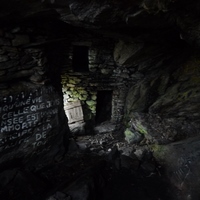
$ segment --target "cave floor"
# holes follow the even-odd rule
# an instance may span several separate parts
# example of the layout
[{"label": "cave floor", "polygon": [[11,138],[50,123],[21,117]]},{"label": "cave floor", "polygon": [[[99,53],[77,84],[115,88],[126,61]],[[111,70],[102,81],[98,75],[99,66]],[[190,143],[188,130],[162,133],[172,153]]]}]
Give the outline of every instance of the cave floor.
[{"label": "cave floor", "polygon": [[54,194],[47,198],[49,200],[116,200],[169,200],[169,190],[162,175],[162,172],[157,168],[156,163],[151,161],[151,157],[146,155],[146,158],[139,160],[133,153],[135,149],[134,145],[129,145],[120,134],[115,134],[111,132],[107,132],[107,133],[83,136],[75,137],[70,139],[69,150],[64,159],[58,165],[55,170],[60,172],[60,180],[57,176],[59,184],[58,184],[49,177],[49,182],[54,182],[56,190]]},{"label": "cave floor", "polygon": [[64,156],[59,158],[56,162],[51,165],[43,167],[34,171],[29,171],[25,169],[17,169],[17,174],[6,189],[0,193],[4,200],[8,199],[23,200],[107,200],[169,200],[169,191],[161,172],[155,162],[153,162],[151,156],[147,155],[140,160],[132,153],[135,152],[135,148],[127,143],[120,134],[114,134],[110,132],[106,133],[74,137],[70,138],[68,151]]}]

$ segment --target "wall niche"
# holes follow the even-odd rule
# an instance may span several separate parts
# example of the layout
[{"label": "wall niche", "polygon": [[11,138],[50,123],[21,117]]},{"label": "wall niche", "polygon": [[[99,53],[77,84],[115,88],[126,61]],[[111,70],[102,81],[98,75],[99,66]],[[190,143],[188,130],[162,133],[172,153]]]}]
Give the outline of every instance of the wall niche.
[{"label": "wall niche", "polygon": [[74,72],[88,72],[89,70],[89,66],[88,68],[89,63],[88,56],[89,47],[87,46],[85,46],[73,45],[73,52],[72,65]]}]

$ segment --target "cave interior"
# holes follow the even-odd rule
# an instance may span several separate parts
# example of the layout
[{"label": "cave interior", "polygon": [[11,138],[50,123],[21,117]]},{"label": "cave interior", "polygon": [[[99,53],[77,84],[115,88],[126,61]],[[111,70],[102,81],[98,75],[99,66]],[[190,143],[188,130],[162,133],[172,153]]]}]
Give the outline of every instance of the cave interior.
[{"label": "cave interior", "polygon": [[200,200],[200,83],[200,15],[200,2],[196,0],[189,2],[185,0],[126,0],[122,2],[118,0],[86,1],[74,0],[33,0],[29,1],[21,0],[1,0],[0,5],[0,199],[7,200],[128,200],[132,199],[143,200]]}]

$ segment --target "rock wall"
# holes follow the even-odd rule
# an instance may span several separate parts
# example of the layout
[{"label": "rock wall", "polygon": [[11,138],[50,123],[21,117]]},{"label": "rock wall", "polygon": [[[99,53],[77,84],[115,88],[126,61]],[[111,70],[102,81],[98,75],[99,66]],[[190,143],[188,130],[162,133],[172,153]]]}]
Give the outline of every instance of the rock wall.
[{"label": "rock wall", "polygon": [[195,188],[199,187],[199,182],[192,182],[193,178],[199,176],[198,168],[199,164],[198,155],[199,149],[197,148],[199,140],[199,134],[200,130],[199,121],[199,100],[200,96],[199,67],[199,50],[195,49],[180,41],[179,46],[174,47],[172,42],[169,53],[168,49],[170,45],[163,42],[161,47],[156,43],[140,43],[140,45],[130,45],[129,43],[127,48],[132,49],[131,53],[127,52],[126,54],[120,53],[117,49],[126,47],[126,42],[121,42],[116,45],[116,56],[115,58],[119,65],[135,68],[136,74],[141,74],[144,76],[138,76],[136,84],[131,84],[127,95],[125,109],[125,138],[130,143],[148,147],[155,157],[157,161],[161,166],[167,179],[171,182],[173,187],[174,199],[199,199],[199,193]]},{"label": "rock wall", "polygon": [[171,142],[188,138],[199,134],[199,113],[198,115],[199,104],[198,100],[199,96],[199,83],[198,60],[198,54],[187,57],[187,61],[181,64],[171,71],[168,66],[163,70],[157,71],[153,74],[149,74],[135,85],[130,88],[128,96],[127,95],[126,114],[129,116],[134,129],[142,133],[145,131],[140,130],[140,127],[144,127],[147,136],[150,143],[166,144]]},{"label": "rock wall", "polygon": [[[52,71],[56,71],[56,69],[52,70],[49,63],[47,47],[41,44],[41,40],[43,43],[48,37],[43,30],[43,35],[40,35],[41,29],[36,35],[36,29],[24,26],[23,26],[5,28],[0,30],[0,102],[0,153],[1,157],[0,164],[2,169],[9,167],[9,163],[15,162],[12,167],[13,167],[26,163],[26,166],[37,167],[48,164],[54,160],[56,156],[64,152],[64,138],[67,138],[68,131],[67,120],[63,108],[63,99],[61,90],[56,83],[58,82],[57,77],[60,75],[51,74]],[[53,76],[55,80],[51,80]]]}]

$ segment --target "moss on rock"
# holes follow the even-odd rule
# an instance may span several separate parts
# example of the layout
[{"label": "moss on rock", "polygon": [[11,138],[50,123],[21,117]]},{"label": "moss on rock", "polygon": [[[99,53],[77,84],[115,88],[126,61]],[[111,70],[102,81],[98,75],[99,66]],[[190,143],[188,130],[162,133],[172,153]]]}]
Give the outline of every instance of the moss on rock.
[{"label": "moss on rock", "polygon": [[147,135],[147,131],[145,127],[141,124],[137,124],[137,129],[140,133],[145,135],[146,133]]},{"label": "moss on rock", "polygon": [[96,101],[91,100],[87,100],[89,101],[86,101],[86,104],[91,107],[95,105],[96,105]]},{"label": "moss on rock", "polygon": [[139,143],[143,138],[143,136],[139,133],[137,131],[133,131],[127,128],[124,133],[125,136],[125,140],[129,143]]},{"label": "moss on rock", "polygon": [[166,145],[162,145],[154,144],[150,146],[150,148],[152,151],[155,158],[161,161],[166,159],[167,149],[165,146]]}]

